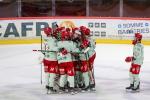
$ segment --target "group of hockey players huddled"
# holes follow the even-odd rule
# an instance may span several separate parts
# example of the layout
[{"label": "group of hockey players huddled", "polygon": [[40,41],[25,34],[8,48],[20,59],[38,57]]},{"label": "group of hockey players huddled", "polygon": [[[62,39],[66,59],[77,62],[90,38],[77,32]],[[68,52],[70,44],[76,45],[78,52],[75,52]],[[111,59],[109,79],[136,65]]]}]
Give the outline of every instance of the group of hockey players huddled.
[{"label": "group of hockey players huddled", "polygon": [[74,93],[79,91],[83,92],[90,91],[95,91],[95,85],[94,70],[93,66],[95,57],[96,57],[95,47],[95,43],[94,39],[91,38],[90,33],[90,29],[84,26],[79,26],[81,27],[69,28],[61,27],[53,28],[47,27],[42,30],[44,31],[41,35],[43,42],[42,44],[43,46],[41,51],[44,57],[40,60],[43,64],[46,77],[46,88],[48,91],[48,93],[69,93],[74,94]]},{"label": "group of hockey players huddled", "polygon": [[[41,50],[43,56],[41,60],[41,56],[40,58],[40,62],[43,63],[46,77],[46,86],[45,86],[49,94],[50,93],[69,93],[73,94],[77,92],[95,91],[95,87],[94,68],[94,61],[96,56],[95,47],[96,45],[94,39],[91,38],[90,33],[90,29],[84,26],[79,26],[81,27],[69,28],[61,27],[53,28],[47,27],[42,30],[45,31],[41,34],[41,38],[43,41],[43,46]],[[144,52],[143,48],[144,48],[141,42],[142,38],[142,34],[140,33],[135,33],[133,43],[133,56],[126,57],[125,61],[127,62],[131,62],[131,66],[129,71],[130,81],[130,86],[125,89],[135,91],[139,90],[140,86],[140,81],[139,77],[140,69],[143,63],[144,56]]]}]

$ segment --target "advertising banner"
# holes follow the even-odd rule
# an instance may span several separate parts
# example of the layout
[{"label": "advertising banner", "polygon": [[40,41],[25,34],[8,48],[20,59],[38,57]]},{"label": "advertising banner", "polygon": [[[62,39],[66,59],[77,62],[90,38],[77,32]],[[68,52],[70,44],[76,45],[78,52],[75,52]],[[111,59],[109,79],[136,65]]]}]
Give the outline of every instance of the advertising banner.
[{"label": "advertising banner", "polygon": [[146,20],[142,19],[138,20],[130,19],[125,19],[101,18],[83,18],[85,17],[79,18],[70,18],[72,17],[66,18],[56,18],[48,17],[46,18],[28,18],[4,19],[0,19],[0,39],[8,39],[35,38],[39,37],[43,31],[43,28],[46,27],[55,27],[56,23],[57,24],[61,27],[61,26],[70,27],[70,28],[75,27],[85,26],[89,28],[90,28],[92,37],[94,38],[99,39],[114,39],[129,40],[133,39],[133,35],[138,32],[142,33],[145,40],[149,40],[150,38],[150,20]]}]

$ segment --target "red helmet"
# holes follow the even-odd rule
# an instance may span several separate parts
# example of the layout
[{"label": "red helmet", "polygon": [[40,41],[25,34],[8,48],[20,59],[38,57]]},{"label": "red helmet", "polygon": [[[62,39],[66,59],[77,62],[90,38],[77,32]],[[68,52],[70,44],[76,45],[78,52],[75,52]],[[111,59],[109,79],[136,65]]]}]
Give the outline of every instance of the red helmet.
[{"label": "red helmet", "polygon": [[72,30],[70,28],[66,28],[66,31],[69,32]]},{"label": "red helmet", "polygon": [[72,28],[72,30],[73,34],[76,30],[79,30],[79,28],[75,27],[76,28]]},{"label": "red helmet", "polygon": [[140,33],[135,33],[135,37],[133,41],[132,42],[133,45],[138,44],[136,43],[141,42],[142,36],[142,34]]},{"label": "red helmet", "polygon": [[135,38],[139,40],[143,39],[142,38],[142,34],[140,33],[135,33]]},{"label": "red helmet", "polygon": [[76,27],[72,29],[72,33],[74,34],[81,35],[81,33],[79,29],[79,28]]},{"label": "red helmet", "polygon": [[64,40],[68,39],[70,37],[69,32],[65,31],[62,31],[61,34],[61,39]]},{"label": "red helmet", "polygon": [[56,33],[60,32],[63,28],[61,27],[57,27],[55,30]]},{"label": "red helmet", "polygon": [[81,31],[86,29],[86,27],[84,26],[80,26],[80,29]]},{"label": "red helmet", "polygon": [[80,28],[81,34],[85,34],[84,35],[88,32],[86,32],[87,28],[85,26],[81,26]]},{"label": "red helmet", "polygon": [[88,28],[87,27],[84,33],[85,35],[89,36],[90,34],[90,29]]},{"label": "red helmet", "polygon": [[51,34],[52,30],[50,27],[47,27],[43,29],[45,34],[48,36]]},{"label": "red helmet", "polygon": [[65,30],[65,27],[61,27],[60,26],[59,31],[61,31]]}]

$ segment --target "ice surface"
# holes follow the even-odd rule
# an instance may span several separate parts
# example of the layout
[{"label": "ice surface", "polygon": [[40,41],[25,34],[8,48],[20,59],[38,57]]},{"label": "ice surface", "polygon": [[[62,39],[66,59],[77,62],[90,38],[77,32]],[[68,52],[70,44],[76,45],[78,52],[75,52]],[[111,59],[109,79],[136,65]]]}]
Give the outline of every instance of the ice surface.
[{"label": "ice surface", "polygon": [[[130,66],[131,65],[124,62],[125,57],[128,56],[132,55],[132,45],[107,44],[98,44],[96,48],[97,54],[95,62],[95,67],[96,89],[96,93],[79,93],[75,95],[65,94],[58,94],[48,95],[46,94],[46,90],[44,88],[44,82],[41,86],[40,81],[40,65],[38,61],[39,52],[34,52],[31,50],[36,49],[40,49],[40,44],[31,44],[29,45],[1,45],[0,48],[0,100],[150,100],[150,46],[144,46],[144,63],[141,69],[140,80],[141,78],[141,91],[138,93],[128,93],[125,91],[125,87],[129,85],[129,80],[128,71]],[[43,74],[43,83],[44,81],[44,72]]]}]

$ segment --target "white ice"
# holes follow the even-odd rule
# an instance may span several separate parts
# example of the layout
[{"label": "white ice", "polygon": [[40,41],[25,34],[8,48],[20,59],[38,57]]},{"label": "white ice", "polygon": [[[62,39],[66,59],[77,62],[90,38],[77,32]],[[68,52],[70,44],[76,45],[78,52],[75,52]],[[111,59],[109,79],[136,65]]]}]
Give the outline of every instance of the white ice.
[{"label": "white ice", "polygon": [[140,75],[141,83],[141,91],[137,93],[128,93],[125,91],[125,87],[129,85],[129,79],[128,72],[130,65],[130,63],[126,63],[124,60],[126,56],[128,56],[132,55],[132,45],[108,44],[98,44],[96,48],[97,54],[97,56],[95,62],[95,67],[94,72],[95,70],[96,86],[96,93],[79,93],[75,95],[65,94],[55,94],[47,95],[44,86],[44,72],[43,75],[43,83],[41,86],[40,79],[40,65],[38,61],[39,52],[34,52],[31,50],[36,49],[40,49],[40,44],[32,44],[28,45],[0,45],[0,100],[150,100],[150,46],[144,46],[144,57],[145,57],[143,66],[142,66]]}]

